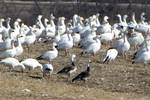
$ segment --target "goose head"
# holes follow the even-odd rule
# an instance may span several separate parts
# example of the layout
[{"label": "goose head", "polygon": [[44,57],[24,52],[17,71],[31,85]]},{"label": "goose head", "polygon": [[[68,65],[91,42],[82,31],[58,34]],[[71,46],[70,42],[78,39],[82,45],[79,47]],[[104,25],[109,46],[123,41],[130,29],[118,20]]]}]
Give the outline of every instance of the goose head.
[{"label": "goose head", "polygon": [[55,18],[53,14],[50,14],[50,19],[52,20],[56,19]]},{"label": "goose head", "polygon": [[103,20],[105,21],[103,22],[108,22],[109,17],[108,16],[104,16]]},{"label": "goose head", "polygon": [[0,22],[4,22],[5,20],[6,19],[2,18],[1,17]]},{"label": "goose head", "polygon": [[119,19],[119,23],[122,23],[122,19],[120,14],[117,14],[117,16]]},{"label": "goose head", "polygon": [[91,27],[91,31],[94,32],[97,30],[97,27],[93,25]]},{"label": "goose head", "polygon": [[126,20],[128,16],[129,15],[125,15],[123,16],[123,20],[126,24],[127,23]]},{"label": "goose head", "polygon": [[97,12],[96,17],[99,17],[101,15],[98,13]]},{"label": "goose head", "polygon": [[117,14],[117,17],[121,18],[121,15],[119,14]]},{"label": "goose head", "polygon": [[58,20],[58,25],[65,25],[64,20],[65,22],[65,17],[59,17]]},{"label": "goose head", "polygon": [[57,44],[58,43],[54,42],[51,44],[53,45],[53,49],[57,48]]},{"label": "goose head", "polygon": [[71,57],[71,62],[75,62],[76,55],[74,54],[72,54]]},{"label": "goose head", "polygon": [[141,21],[145,21],[145,17],[143,16],[145,16],[145,12],[142,12],[140,17],[141,19]]},{"label": "goose head", "polygon": [[25,66],[21,63],[19,65],[20,67],[21,65],[22,71],[25,70]]},{"label": "goose head", "polygon": [[11,18],[9,16],[6,20],[6,22],[10,22]]},{"label": "goose head", "polygon": [[18,19],[17,17],[16,22],[20,23],[22,21],[19,17]]},{"label": "goose head", "polygon": [[43,20],[47,23],[49,20],[46,18]]},{"label": "goose head", "polygon": [[38,15],[38,18],[36,19],[41,20],[43,16],[42,15]]}]

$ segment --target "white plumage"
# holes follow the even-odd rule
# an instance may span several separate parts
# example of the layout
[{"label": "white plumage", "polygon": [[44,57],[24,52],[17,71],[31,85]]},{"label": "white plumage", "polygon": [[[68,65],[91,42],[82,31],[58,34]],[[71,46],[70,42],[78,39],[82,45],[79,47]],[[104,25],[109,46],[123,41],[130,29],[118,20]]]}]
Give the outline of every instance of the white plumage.
[{"label": "white plumage", "polygon": [[32,58],[27,58],[29,59],[26,59],[22,61],[21,60],[21,64],[22,64],[26,67],[33,70],[38,67],[40,67],[41,71],[43,71],[43,67],[37,60]]},{"label": "white plumage", "polygon": [[43,64],[43,76],[47,75],[45,74],[50,74],[51,75],[53,71],[53,67],[52,64]]},{"label": "white plumage", "polygon": [[107,62],[107,63],[113,60],[115,60],[118,54],[118,51],[117,50],[113,48],[109,48],[107,51],[106,55],[103,60],[103,63]]},{"label": "white plumage", "polygon": [[58,56],[58,51],[56,47],[55,48],[56,44],[53,43],[53,50],[52,51],[48,51],[42,54],[42,55],[36,58],[39,60],[41,59],[46,60],[50,62]]},{"label": "white plumage", "polygon": [[84,53],[85,52],[86,53],[95,55],[100,49],[101,48],[101,44],[100,40],[96,37],[93,43],[92,41],[87,47],[86,46],[83,52]]},{"label": "white plumage", "polygon": [[[0,61],[0,64],[4,64],[9,66],[10,68],[10,69],[14,69],[16,67],[21,67],[22,70],[26,69],[25,68],[25,66],[16,59],[14,58],[8,57],[10,58],[6,58]],[[11,67],[12,67],[13,68],[11,68]]]}]

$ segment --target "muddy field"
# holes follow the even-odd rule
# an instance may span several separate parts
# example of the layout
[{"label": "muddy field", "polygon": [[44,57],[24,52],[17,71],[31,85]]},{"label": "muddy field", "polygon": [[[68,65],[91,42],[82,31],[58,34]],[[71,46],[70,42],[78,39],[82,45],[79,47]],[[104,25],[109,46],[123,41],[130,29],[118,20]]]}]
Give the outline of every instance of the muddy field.
[{"label": "muddy field", "polygon": [[[62,51],[59,52],[59,57],[53,62],[54,70],[54,74],[48,79],[42,79],[42,74],[38,69],[32,72],[33,73],[29,73],[26,70],[23,74],[16,70],[17,71],[11,72],[8,71],[8,67],[1,65],[0,70],[0,99],[3,100],[150,100],[150,70],[149,65],[145,66],[141,64],[131,64],[131,55],[134,51],[132,50],[128,53],[129,57],[127,60],[122,59],[122,57],[118,57],[116,61],[109,64],[101,64],[100,62],[104,55],[106,50],[109,47],[102,46],[102,48],[94,59],[91,65],[92,70],[91,71],[91,76],[89,80],[85,82],[79,82],[71,83],[71,79],[74,75],[69,79],[65,76],[56,75],[55,73],[59,70],[69,62],[69,55],[64,57],[64,52]],[[46,51],[51,48],[50,43],[36,43],[30,46],[30,54],[24,46],[24,54],[17,59],[21,60],[29,57],[35,58],[41,54],[42,52]],[[70,52],[76,54],[78,59],[77,62],[78,71],[76,74],[85,69],[85,66],[89,58],[88,54],[81,57],[79,55],[81,51],[79,48],[75,47]],[[42,63],[46,63],[47,62],[39,61]]]}]

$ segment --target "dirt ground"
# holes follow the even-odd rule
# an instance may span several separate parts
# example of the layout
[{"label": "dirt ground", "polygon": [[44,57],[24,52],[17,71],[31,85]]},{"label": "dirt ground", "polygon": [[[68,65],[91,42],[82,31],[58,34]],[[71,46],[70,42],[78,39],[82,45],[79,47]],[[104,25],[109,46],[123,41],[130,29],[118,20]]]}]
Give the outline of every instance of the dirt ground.
[{"label": "dirt ground", "polygon": [[[65,76],[54,74],[69,62],[69,55],[67,56],[64,55],[64,51],[59,51],[59,57],[54,60],[53,63],[54,69],[54,73],[49,79],[42,78],[42,73],[38,69],[34,71],[30,72],[26,71],[23,74],[16,70],[17,71],[9,72],[7,67],[1,64],[0,71],[0,100],[150,100],[150,67],[142,64],[132,64],[130,58],[134,51],[132,50],[128,53],[129,57],[127,60],[122,59],[122,57],[118,57],[115,61],[108,64],[101,64],[100,62],[104,55],[106,51],[107,47],[102,46],[101,50],[97,54],[95,58],[90,57],[93,61],[91,65],[91,74],[90,79],[85,82],[79,82],[71,83],[71,78],[76,75],[72,75],[70,79]],[[27,58],[35,58],[52,47],[50,43],[36,43],[30,46],[30,54],[24,46],[24,53],[17,59],[21,60]],[[85,67],[90,56],[88,55],[79,56],[81,50],[75,46],[70,52],[77,55],[77,64],[78,70],[76,74],[85,69]],[[48,63],[43,61],[39,61],[42,63]]]}]

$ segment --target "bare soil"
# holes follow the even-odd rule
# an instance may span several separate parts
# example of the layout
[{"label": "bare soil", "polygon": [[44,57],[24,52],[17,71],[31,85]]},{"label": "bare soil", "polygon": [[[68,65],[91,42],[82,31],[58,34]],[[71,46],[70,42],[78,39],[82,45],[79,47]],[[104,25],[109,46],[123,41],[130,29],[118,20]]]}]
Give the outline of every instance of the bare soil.
[{"label": "bare soil", "polygon": [[[101,50],[97,54],[95,58],[93,58],[89,55],[85,55],[81,56],[79,55],[82,50],[77,47],[75,47],[69,52],[77,55],[77,64],[78,69],[77,73],[69,78],[65,76],[55,74],[58,71],[63,67],[69,62],[69,55],[67,56],[64,55],[64,51],[59,51],[59,57],[54,60],[53,63],[54,69],[54,73],[50,78],[42,78],[42,73],[38,69],[31,72],[26,71],[22,74],[17,68],[14,72],[9,72],[8,67],[0,64],[0,100],[150,100],[150,69],[149,65],[145,66],[142,64],[131,64],[131,56],[134,52],[132,49],[128,54],[128,59],[123,59],[122,57],[118,57],[115,61],[108,64],[104,64],[100,63],[108,47],[102,46]],[[29,54],[26,47],[24,47],[24,54],[17,58],[20,60],[27,58],[35,58],[47,50],[51,49],[51,43],[36,43],[30,46],[30,50]],[[72,83],[71,80],[74,76],[84,70],[89,58],[92,60],[91,67],[91,75],[89,79],[85,82],[78,82]],[[43,61],[39,61],[42,63],[47,63],[49,62]]]}]

